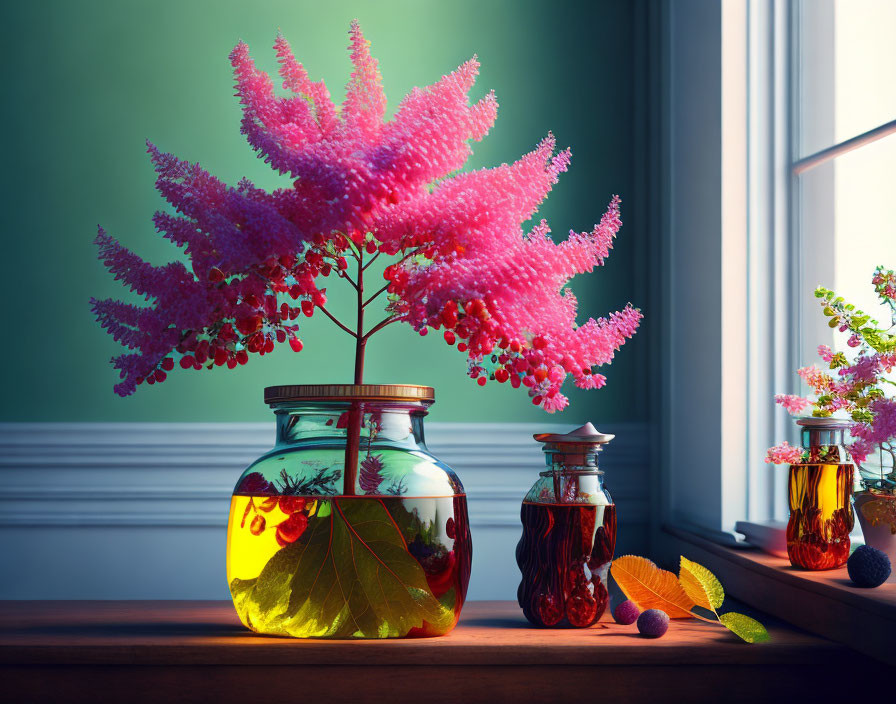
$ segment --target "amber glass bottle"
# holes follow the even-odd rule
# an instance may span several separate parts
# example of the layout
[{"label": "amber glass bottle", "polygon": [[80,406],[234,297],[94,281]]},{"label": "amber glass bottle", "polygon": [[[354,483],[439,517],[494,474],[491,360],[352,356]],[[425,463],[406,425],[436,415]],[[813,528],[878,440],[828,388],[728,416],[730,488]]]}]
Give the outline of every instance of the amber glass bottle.
[{"label": "amber glass bottle", "polygon": [[851,501],[854,477],[854,466],[844,445],[844,432],[850,425],[849,421],[826,418],[807,418],[796,421],[802,430],[803,461],[789,466],[789,494],[790,516],[787,528],[787,551],[792,565],[811,570],[823,570],[841,567],[847,562],[850,550],[850,533],[854,524]]},{"label": "amber glass bottle", "polygon": [[614,554],[616,535],[616,508],[608,492],[604,488],[596,457],[601,447],[615,436],[600,433],[589,423],[568,434],[537,434],[534,439],[543,443],[548,470],[544,471],[524,499],[521,511],[523,534],[516,550],[516,558],[523,577],[518,589],[518,601],[527,619],[535,625],[545,627],[587,627],[595,623],[605,611],[609,599],[607,587],[608,571]]}]

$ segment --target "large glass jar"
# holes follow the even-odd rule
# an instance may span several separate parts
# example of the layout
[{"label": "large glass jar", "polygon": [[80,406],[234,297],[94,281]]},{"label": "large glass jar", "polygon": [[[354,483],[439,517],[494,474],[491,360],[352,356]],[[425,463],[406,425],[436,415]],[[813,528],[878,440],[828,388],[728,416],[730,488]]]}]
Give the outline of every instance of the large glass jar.
[{"label": "large glass jar", "polygon": [[855,523],[851,504],[854,476],[854,466],[845,447],[844,433],[850,426],[850,421],[828,418],[807,418],[796,421],[801,427],[802,461],[789,467],[789,492],[790,516],[786,532],[788,557],[793,565],[811,570],[823,570],[841,567],[847,562],[850,550],[850,533]]},{"label": "large glass jar", "polygon": [[518,590],[518,601],[527,619],[535,625],[545,627],[587,627],[595,623],[604,612],[608,603],[608,573],[615,549],[616,533],[616,508],[609,494],[603,487],[597,456],[602,446],[615,436],[598,432],[590,422],[567,434],[536,434],[534,439],[543,443],[548,471],[543,471],[524,499],[521,510],[523,533],[515,552],[522,577]]},{"label": "large glass jar", "polygon": [[430,387],[395,385],[308,385],[267,387],[264,398],[276,414],[276,445],[249,466],[237,483],[232,500],[227,541],[227,578],[234,604],[242,623],[255,632],[285,636],[328,638],[380,638],[442,635],[457,624],[469,581],[472,551],[464,490],[454,471],[432,455],[424,443],[423,419],[435,395]]}]

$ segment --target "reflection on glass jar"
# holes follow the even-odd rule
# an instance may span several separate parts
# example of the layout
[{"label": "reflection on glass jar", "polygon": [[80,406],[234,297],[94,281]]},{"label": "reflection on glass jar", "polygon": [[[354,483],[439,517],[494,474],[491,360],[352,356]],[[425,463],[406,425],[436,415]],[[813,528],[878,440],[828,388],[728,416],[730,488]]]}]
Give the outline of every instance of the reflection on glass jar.
[{"label": "reflection on glass jar", "polygon": [[[472,553],[465,494],[456,474],[427,451],[422,421],[433,396],[429,387],[331,386],[277,387],[265,391],[277,417],[277,441],[274,449],[251,464],[238,482],[232,500],[228,532],[227,577],[236,610],[243,624],[255,632],[296,637],[341,638],[377,638],[442,635],[457,624],[468,586]],[[356,452],[354,477],[344,478],[345,458]],[[359,419],[359,438],[351,443],[351,415]]]}]

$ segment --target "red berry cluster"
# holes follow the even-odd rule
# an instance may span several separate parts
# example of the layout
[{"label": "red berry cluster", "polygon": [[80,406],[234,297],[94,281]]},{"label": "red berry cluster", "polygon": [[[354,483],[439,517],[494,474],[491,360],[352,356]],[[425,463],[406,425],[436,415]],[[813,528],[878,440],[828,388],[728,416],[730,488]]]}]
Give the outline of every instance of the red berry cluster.
[{"label": "red berry cluster", "polygon": [[255,504],[255,496],[250,498],[241,522],[241,527],[245,527],[246,521],[251,513],[255,514],[249,526],[250,532],[256,536],[260,535],[267,529],[267,520],[264,514],[268,514],[277,507],[288,517],[275,526],[277,543],[282,547],[292,543],[299,539],[306,529],[308,524],[308,512],[310,508],[310,502],[303,497],[291,496],[270,496],[264,498],[259,504]]},{"label": "red berry cluster", "polygon": [[[467,353],[470,361],[468,375],[484,387],[489,380],[504,383],[509,382],[513,388],[528,387],[531,400],[536,406],[557,395],[567,373],[588,376],[592,374],[591,368],[578,369],[571,357],[562,357],[560,365],[556,364],[543,352],[548,346],[548,340],[544,336],[513,337],[491,313],[488,303],[484,299],[475,298],[463,302],[449,300],[439,312],[426,318],[426,325],[435,330],[444,328],[443,338],[450,347],[456,344],[458,351]],[[425,326],[419,334],[428,332]],[[400,280],[396,273],[393,280]]]},{"label": "red berry cluster", "polygon": [[[348,278],[346,255],[352,256],[360,251],[393,255],[410,247],[417,247],[404,258],[416,255],[430,257],[436,254],[435,248],[410,236],[407,241],[378,243],[371,234],[352,228],[348,237],[338,232],[327,238],[318,232],[299,257],[290,254],[270,258],[250,270],[246,276],[237,277],[214,265],[206,272],[193,271],[224,303],[218,305],[214,316],[217,320],[204,331],[184,330],[172,354],[164,356],[145,376],[137,376],[136,383],[162,383],[174,367],[176,354],[180,356],[179,364],[182,369],[210,369],[216,366],[227,366],[228,370],[247,363],[250,353],[266,354],[273,351],[276,343],[288,342],[295,353],[301,351],[305,345],[297,335],[299,325],[290,323],[301,316],[312,317],[316,307],[323,307],[327,303],[326,288],[318,289],[316,283],[317,276],[327,277],[334,271],[339,278]],[[388,288],[397,290],[403,269],[394,265],[386,269],[386,278],[397,277]],[[278,295],[297,301],[298,305],[278,299]]]},{"label": "red berry cluster", "polygon": [[[301,315],[312,317],[315,308],[326,304],[326,289],[317,289],[314,278],[319,274],[327,277],[334,267],[316,247],[310,247],[303,262],[290,255],[271,258],[256,267],[246,277],[235,277],[216,267],[211,268],[206,278],[208,287],[222,300],[215,312],[216,321],[204,331],[184,330],[174,350],[159,361],[149,374],[137,378],[136,383],[146,382],[150,384],[164,381],[175,365],[174,357],[180,355],[179,364],[182,369],[197,369],[224,366],[230,369],[247,364],[250,352],[263,355],[273,351],[275,344],[287,342],[296,353],[303,349],[303,343],[297,335],[299,326],[293,322]],[[295,301],[301,298],[297,306],[287,301],[278,302],[278,293]],[[333,262],[343,258],[331,253],[327,254]]]}]

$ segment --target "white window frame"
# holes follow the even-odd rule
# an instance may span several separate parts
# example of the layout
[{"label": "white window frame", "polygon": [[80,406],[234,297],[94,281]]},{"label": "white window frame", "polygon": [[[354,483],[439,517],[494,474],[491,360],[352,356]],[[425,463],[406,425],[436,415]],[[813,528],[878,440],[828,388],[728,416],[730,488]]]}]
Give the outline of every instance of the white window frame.
[{"label": "white window frame", "polygon": [[762,524],[787,516],[786,474],[779,468],[763,463],[767,448],[781,439],[793,437],[792,420],[774,410],[773,395],[794,391],[799,334],[799,244],[792,236],[795,223],[793,197],[794,180],[790,174],[793,146],[792,64],[794,57],[792,41],[792,3],[773,0],[750,0],[746,5],[748,118],[747,122],[748,172],[747,245],[748,249],[747,318],[748,360],[745,382],[749,390],[746,409],[747,461],[747,504],[741,520]]},{"label": "white window frame", "polygon": [[750,319],[764,302],[748,300],[756,272],[747,265],[761,245],[749,240],[750,229],[758,229],[747,216],[751,207],[749,145],[751,104],[748,77],[749,22],[758,22],[759,8],[770,10],[770,1],[724,0],[719,4],[694,0],[668,0],[660,6],[660,76],[658,156],[661,174],[657,204],[660,215],[656,236],[660,287],[651,310],[661,321],[656,363],[659,389],[657,487],[653,495],[658,508],[653,534],[659,547],[665,525],[688,529],[722,541],[735,543],[734,524],[749,514],[751,448],[759,444],[750,432],[750,399],[758,392],[750,382],[757,357],[751,353],[752,340],[760,339],[751,328]]}]

